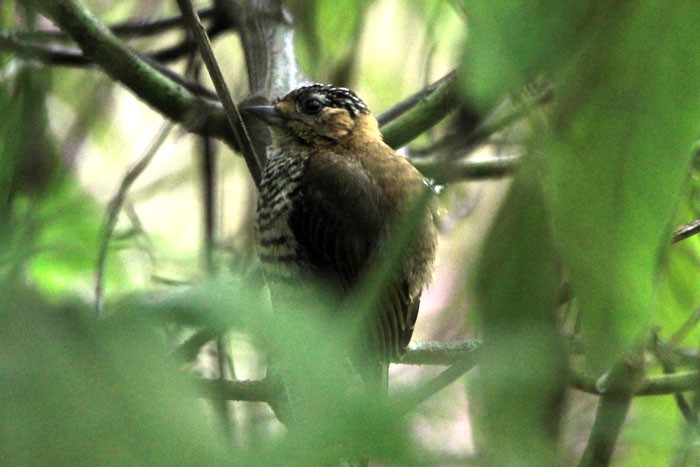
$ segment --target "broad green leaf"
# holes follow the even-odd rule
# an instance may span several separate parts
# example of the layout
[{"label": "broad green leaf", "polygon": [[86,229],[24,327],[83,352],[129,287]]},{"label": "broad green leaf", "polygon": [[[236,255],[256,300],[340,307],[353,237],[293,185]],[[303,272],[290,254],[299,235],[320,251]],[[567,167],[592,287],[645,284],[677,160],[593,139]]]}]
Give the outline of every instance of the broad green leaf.
[{"label": "broad green leaf", "polygon": [[347,65],[345,61],[349,60],[358,46],[364,20],[364,15],[373,0],[346,0],[338,2],[331,2],[319,0],[289,3],[295,17],[299,35],[297,39],[297,49],[302,66],[314,79],[327,81],[333,78],[332,73],[337,71],[336,67],[342,68]]},{"label": "broad green leaf", "polygon": [[[57,185],[44,198],[30,202],[21,210],[31,217],[37,229],[35,233],[35,252],[29,260],[29,269],[34,279],[45,291],[54,294],[74,293],[76,289],[91,290],[96,272],[97,261],[103,229],[104,209],[68,177],[63,183]],[[108,270],[107,279],[112,286],[123,282],[123,270],[115,255],[110,254],[108,258]]]},{"label": "broad green leaf", "polygon": [[700,90],[694,79],[700,71],[700,44],[692,40],[695,21],[700,17],[698,6],[688,1],[661,12],[652,0],[632,2],[558,2],[542,0],[537,2],[464,2],[471,29],[463,75],[471,97],[483,104],[541,75],[555,77],[557,94],[552,129],[544,144],[546,195],[551,209],[556,243],[560,249],[582,310],[582,325],[592,364],[599,369],[611,364],[634,339],[645,336],[663,278],[672,222],[688,172],[693,138],[697,136]]},{"label": "broad green leaf", "polygon": [[587,39],[581,31],[589,20],[586,15],[592,2],[588,0],[572,0],[563,2],[558,0],[539,0],[535,1],[521,0],[462,0],[462,4],[468,20],[469,34],[465,59],[462,65],[462,75],[470,97],[476,104],[488,106],[494,105],[508,93],[552,70],[567,60],[574,49]]},{"label": "broad green leaf", "polygon": [[582,309],[582,326],[592,365],[599,368],[607,366],[636,339],[646,335],[661,283],[666,273],[666,257],[670,242],[670,229],[689,170],[693,139],[697,136],[700,94],[695,78],[700,72],[700,43],[690,39],[700,15],[697,5],[686,2],[660,12],[653,1],[627,2],[611,16],[598,18],[589,40],[570,67],[556,80],[559,92],[553,135],[546,147],[549,204],[552,208],[556,236]]},{"label": "broad green leaf", "polygon": [[207,419],[203,406],[196,400],[194,388],[176,366],[165,358],[166,349],[157,344],[157,334],[136,322],[105,325],[84,317],[84,311],[74,307],[50,307],[29,290],[18,284],[0,284],[0,294],[3,298],[0,314],[0,353],[3,357],[0,366],[0,407],[3,417],[0,457],[10,465],[224,465],[227,452],[223,439],[214,432],[214,423]]},{"label": "broad green leaf", "polygon": [[530,160],[517,176],[486,239],[474,289],[483,326],[483,345],[478,384],[473,392],[481,400],[482,410],[478,417],[478,429],[489,447],[487,465],[556,465],[556,438],[566,383],[566,356],[558,334],[555,302],[559,280],[558,262],[550,229],[550,223],[536,170]]}]

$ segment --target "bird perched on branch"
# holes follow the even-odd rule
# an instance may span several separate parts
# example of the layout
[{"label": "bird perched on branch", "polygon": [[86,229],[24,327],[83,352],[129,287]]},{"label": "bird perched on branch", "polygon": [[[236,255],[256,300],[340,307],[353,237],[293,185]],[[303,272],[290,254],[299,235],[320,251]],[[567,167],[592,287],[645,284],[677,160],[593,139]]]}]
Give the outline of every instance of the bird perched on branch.
[{"label": "bird perched on branch", "polygon": [[[257,250],[266,276],[271,285],[283,283],[294,285],[306,279],[323,283],[343,297],[350,297],[371,273],[381,267],[390,267],[384,278],[376,304],[362,319],[354,343],[355,355],[349,356],[365,384],[386,387],[387,370],[390,360],[402,355],[411,338],[416,320],[422,290],[429,280],[436,249],[436,233],[428,202],[432,192],[421,174],[404,158],[383,142],[376,120],[361,99],[349,89],[316,84],[296,89],[269,106],[248,107],[246,111],[266,122],[270,129],[272,140],[262,178],[257,214]],[[342,307],[325,313],[343,313],[350,309]]]}]

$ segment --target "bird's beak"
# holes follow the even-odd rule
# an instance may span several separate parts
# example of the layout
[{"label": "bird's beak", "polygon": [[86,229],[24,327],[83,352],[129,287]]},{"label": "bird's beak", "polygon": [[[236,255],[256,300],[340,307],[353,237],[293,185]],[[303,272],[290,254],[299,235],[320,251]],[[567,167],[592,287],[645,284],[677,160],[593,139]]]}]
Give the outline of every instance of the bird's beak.
[{"label": "bird's beak", "polygon": [[243,112],[247,113],[263,121],[269,125],[278,127],[282,127],[286,126],[287,121],[277,109],[275,106],[269,105],[262,105],[258,106],[250,106],[242,108]]}]

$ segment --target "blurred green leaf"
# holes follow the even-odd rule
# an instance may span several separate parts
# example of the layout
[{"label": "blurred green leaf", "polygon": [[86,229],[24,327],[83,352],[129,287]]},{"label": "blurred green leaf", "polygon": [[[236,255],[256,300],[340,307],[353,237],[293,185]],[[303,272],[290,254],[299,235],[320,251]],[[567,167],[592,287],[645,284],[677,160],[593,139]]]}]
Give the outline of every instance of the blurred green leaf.
[{"label": "blurred green leaf", "polygon": [[340,2],[331,2],[320,0],[288,2],[298,27],[297,50],[302,67],[316,80],[327,82],[335,80],[333,74],[338,72],[337,68],[347,67],[346,61],[351,60],[359,43],[365,14],[373,0],[347,0]]},{"label": "blurred green leaf", "polygon": [[[0,116],[0,233],[5,244],[11,246],[0,251],[0,263],[7,269],[16,269],[34,249],[28,220],[33,212],[33,204],[42,197],[47,187],[56,178],[57,156],[46,133],[47,124],[45,104],[46,95],[50,84],[49,76],[37,73],[29,67],[21,66],[12,74],[11,78],[0,82],[0,107],[5,110]],[[18,212],[19,203],[32,206],[24,212]]]},{"label": "blurred green leaf", "polygon": [[[35,253],[29,261],[29,269],[34,279],[46,292],[54,294],[73,293],[76,287],[90,288],[94,280],[103,222],[103,208],[88,194],[83,191],[69,176],[62,183],[57,184],[40,200],[29,202],[23,207],[26,215],[33,221],[36,231]],[[107,279],[112,286],[123,280],[123,271],[115,255],[111,254],[108,263],[109,267]]]},{"label": "blurred green leaf", "polygon": [[[7,29],[13,24],[12,19],[14,12],[15,7],[14,2],[2,2],[0,5],[0,31],[3,31]],[[4,52],[0,52],[0,81],[5,71],[5,68],[12,58],[11,54],[8,54]]]},{"label": "blurred green leaf", "polygon": [[635,400],[632,412],[630,416],[633,420],[628,429],[623,432],[620,442],[625,446],[632,446],[632,449],[622,451],[619,465],[680,465],[673,462],[675,452],[679,445],[679,435],[682,424],[679,411],[671,397],[661,398],[639,398]]},{"label": "blurred green leaf", "polygon": [[[564,2],[557,0],[540,0],[536,1],[520,0],[462,0],[462,6],[467,15],[469,29],[465,59],[462,66],[461,74],[471,99],[485,108],[490,108],[506,95],[542,75],[546,74],[567,61],[576,48],[588,39],[585,32],[594,1],[586,0],[571,0]],[[602,9],[603,1],[596,8]]]},{"label": "blurred green leaf", "polygon": [[269,337],[268,345],[271,361],[270,372],[283,378],[288,404],[282,406],[280,413],[288,424],[289,438],[282,446],[281,455],[291,456],[292,464],[327,465],[338,459],[352,459],[367,458],[390,461],[403,465],[416,458],[406,420],[391,412],[376,394],[366,394],[357,372],[352,366],[349,357],[364,344],[357,341],[358,322],[352,319],[366,311],[345,303],[338,314],[329,314],[328,310],[338,311],[337,304],[324,295],[309,295],[307,290],[306,300],[276,303],[278,313],[274,315],[274,321],[266,321],[266,333]]},{"label": "blurred green leaf", "polygon": [[489,447],[487,465],[556,465],[556,446],[565,388],[567,359],[558,331],[556,312],[556,298],[559,281],[558,261],[550,229],[550,223],[536,170],[531,159],[519,172],[486,239],[474,286],[480,316],[483,322],[483,353],[481,358],[479,383],[472,392],[484,404],[476,426]]},{"label": "blurred green leaf", "polygon": [[195,397],[195,393],[172,363],[164,360],[165,350],[157,344],[157,335],[137,322],[105,325],[84,318],[84,311],[72,305],[53,309],[29,290],[7,284],[0,284],[3,308],[0,312],[0,379],[0,412],[3,416],[0,440],[0,457],[11,465],[223,465],[227,451],[221,438],[216,434]]},{"label": "blurred green leaf", "polygon": [[558,79],[558,100],[553,136],[546,148],[549,182],[548,198],[552,208],[556,236],[569,270],[574,288],[583,310],[582,324],[591,363],[598,368],[610,365],[631,342],[646,333],[658,298],[659,286],[667,271],[665,261],[670,242],[670,230],[690,166],[692,141],[697,136],[700,93],[694,77],[700,73],[700,42],[687,40],[693,35],[700,13],[695,4],[684,3],[660,14],[652,0],[623,4],[614,15],[598,19],[596,27],[577,59]]},{"label": "blurred green leaf", "polygon": [[337,303],[324,294],[316,295],[311,287],[297,286],[293,289],[303,295],[294,294],[284,300],[286,289],[282,291],[275,303],[277,312],[273,314],[266,306],[260,285],[247,279],[233,280],[221,278],[204,282],[177,292],[166,292],[133,298],[113,308],[109,322],[175,323],[186,326],[211,329],[219,333],[232,329],[242,333],[270,357],[269,375],[277,376],[284,384],[273,403],[276,413],[287,423],[288,435],[279,442],[256,447],[250,451],[251,465],[277,465],[288,464],[325,465],[340,459],[357,459],[361,458],[386,459],[404,464],[413,458],[407,422],[376,400],[365,397],[357,374],[350,371],[349,356],[357,346],[356,328],[350,316],[358,316],[362,311],[349,306],[337,315],[328,312],[328,307],[338,307]]},{"label": "blurred green leaf", "polygon": [[[12,247],[4,250],[0,255],[0,261],[16,270],[20,264],[25,264],[33,280],[47,292],[54,294],[70,294],[81,288],[86,289],[94,276],[103,220],[102,207],[79,186],[61,159],[49,130],[46,108],[46,101],[51,82],[49,73],[27,66],[21,68],[11,80],[0,83],[0,105],[6,110],[0,117],[0,189],[6,240]],[[111,284],[122,279],[118,261],[110,261],[111,273],[107,276]]]}]

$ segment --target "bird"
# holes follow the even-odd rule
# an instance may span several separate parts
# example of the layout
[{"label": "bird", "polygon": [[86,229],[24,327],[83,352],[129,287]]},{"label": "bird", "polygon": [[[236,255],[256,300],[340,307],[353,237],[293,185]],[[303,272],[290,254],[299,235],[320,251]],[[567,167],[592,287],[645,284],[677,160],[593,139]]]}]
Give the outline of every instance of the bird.
[{"label": "bird", "polygon": [[[377,121],[365,103],[350,89],[324,84],[313,84],[298,87],[269,105],[249,106],[244,111],[268,124],[271,140],[260,185],[256,221],[256,250],[268,284],[286,284],[295,290],[302,281],[317,282],[346,300],[354,296],[370,274],[383,264],[396,241],[401,243],[397,260],[381,289],[376,307],[371,310],[354,338],[353,347],[359,350],[350,357],[364,383],[378,391],[387,391],[389,362],[402,356],[412,336],[418,313],[422,291],[429,283],[436,254],[437,236],[431,208],[434,193],[420,172],[383,141]],[[409,224],[410,238],[401,238],[399,230]],[[341,314],[350,307],[326,311]]]}]

